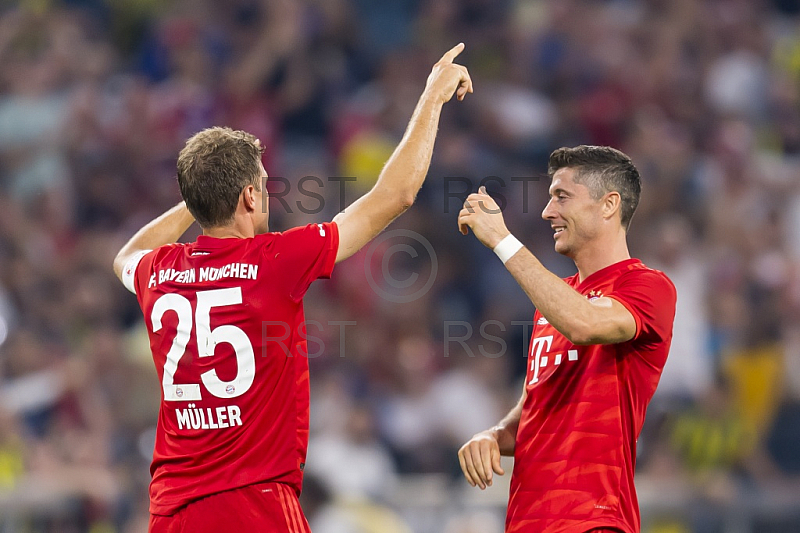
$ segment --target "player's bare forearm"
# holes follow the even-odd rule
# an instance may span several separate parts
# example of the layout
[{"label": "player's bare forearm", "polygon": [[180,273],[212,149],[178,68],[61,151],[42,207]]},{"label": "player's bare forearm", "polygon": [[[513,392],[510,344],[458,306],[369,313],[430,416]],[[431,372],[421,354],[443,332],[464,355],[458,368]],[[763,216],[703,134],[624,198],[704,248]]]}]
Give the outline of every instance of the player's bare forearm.
[{"label": "player's bare forearm", "polygon": [[[340,245],[337,262],[347,258],[364,246],[411,206],[427,174],[431,158],[443,102],[438,102],[425,92],[420,99],[404,136],[385,166],[372,190],[360,198],[349,207],[334,218],[340,229]],[[357,233],[348,230],[348,226],[357,227]]]},{"label": "player's bare forearm", "polygon": [[134,254],[143,250],[151,250],[167,244],[176,242],[191,225],[195,220],[186,207],[184,201],[177,205],[144,226],[125,244],[115,258],[113,265],[115,274],[121,279],[122,271],[128,259]]},{"label": "player's bare forearm", "polygon": [[504,475],[504,470],[501,464],[501,456],[514,456],[516,436],[522,410],[527,392],[523,387],[523,393],[518,403],[498,425],[475,435],[459,449],[458,456],[461,468],[467,482],[472,486],[477,486],[483,489],[492,485],[493,474]]},{"label": "player's bare forearm", "polygon": [[472,92],[472,83],[465,67],[453,63],[453,59],[463,50],[463,43],[448,51],[434,67],[425,88],[416,106],[403,137],[386,164],[372,190],[334,218],[339,228],[340,241],[336,261],[339,262],[351,256],[384,229],[396,218],[411,206],[426,177],[431,159],[443,105],[455,94],[460,101],[468,92]]},{"label": "player's bare forearm", "polygon": [[523,395],[516,406],[493,428],[490,431],[494,432],[499,448],[501,456],[514,456],[516,437],[526,393],[523,390]]},{"label": "player's bare forearm", "polygon": [[[534,305],[555,328],[576,345],[593,344],[612,344],[630,340],[635,335],[636,327],[635,321],[630,313],[622,304],[611,298],[599,298],[591,302],[546,268],[541,263],[530,251],[522,246],[505,263],[506,267],[526,293]],[[493,249],[510,234],[505,224],[502,213],[497,204],[486,192],[484,187],[477,192],[469,195],[458,217],[459,230],[466,235],[470,228],[483,245]]]},{"label": "player's bare forearm", "polygon": [[537,258],[526,248],[522,248],[506,262],[506,267],[520,285],[536,308],[555,328],[576,345],[609,344],[624,342],[634,337],[636,328],[635,322],[629,311],[617,301],[610,298],[600,298],[592,302],[576,291],[560,278],[545,268]]},{"label": "player's bare forearm", "polygon": [[427,174],[430,163],[444,101],[426,90],[421,96],[415,108],[404,136],[385,166],[376,184],[376,188],[384,189],[412,201],[421,187]]},{"label": "player's bare forearm", "polygon": [[[472,92],[472,82],[465,67],[453,63],[454,58],[464,49],[463,42],[447,52],[433,68],[422,94],[415,108],[403,138],[387,162],[376,183],[375,188],[387,192],[388,196],[401,199],[397,216],[412,204],[426,177],[431,159],[443,105],[450,100],[455,92],[461,101],[468,92]],[[387,216],[387,224],[394,219]]]}]

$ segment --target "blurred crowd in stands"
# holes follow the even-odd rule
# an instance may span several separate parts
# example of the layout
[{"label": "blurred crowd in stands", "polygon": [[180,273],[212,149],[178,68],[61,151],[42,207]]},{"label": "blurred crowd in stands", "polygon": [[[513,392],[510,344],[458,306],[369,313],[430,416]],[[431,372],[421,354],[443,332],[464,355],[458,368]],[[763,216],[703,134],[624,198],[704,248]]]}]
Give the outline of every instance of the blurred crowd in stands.
[{"label": "blurred crowd in stands", "polygon": [[554,253],[550,226],[539,218],[547,197],[546,156],[559,145],[610,144],[630,154],[643,176],[643,196],[629,235],[632,254],[671,276],[679,293],[673,348],[639,443],[638,475],[646,533],[800,532],[800,1],[789,0],[60,0],[0,3],[0,531],[130,533],[146,531],[149,469],[160,392],[137,302],[113,276],[110,260],[133,231],[180,200],[175,177],[175,159],[186,138],[206,126],[223,125],[252,132],[266,147],[272,230],[329,219],[371,186],[406,126],[431,66],[443,52],[462,40],[467,48],[458,60],[471,70],[476,93],[445,107],[430,173],[414,207],[391,226],[397,231],[336,268],[332,280],[317,283],[306,298],[312,386],[312,423],[304,505],[315,533],[421,532],[501,532],[506,489],[475,495],[459,475],[456,451],[472,434],[496,424],[521,394],[532,307],[492,252],[457,232],[456,219],[462,199],[482,182],[504,202],[508,226],[550,268],[564,277],[574,272],[572,263]]}]

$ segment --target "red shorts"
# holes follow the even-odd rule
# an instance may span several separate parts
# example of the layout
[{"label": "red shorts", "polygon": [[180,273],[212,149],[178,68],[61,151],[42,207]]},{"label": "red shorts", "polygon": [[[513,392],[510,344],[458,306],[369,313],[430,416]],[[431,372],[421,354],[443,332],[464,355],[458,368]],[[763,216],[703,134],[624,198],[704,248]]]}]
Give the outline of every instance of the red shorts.
[{"label": "red shorts", "polygon": [[173,516],[150,515],[149,533],[224,533],[228,532],[301,533],[310,533],[310,529],[301,509],[295,492],[284,483],[259,483],[209,496],[193,502],[179,509]]}]

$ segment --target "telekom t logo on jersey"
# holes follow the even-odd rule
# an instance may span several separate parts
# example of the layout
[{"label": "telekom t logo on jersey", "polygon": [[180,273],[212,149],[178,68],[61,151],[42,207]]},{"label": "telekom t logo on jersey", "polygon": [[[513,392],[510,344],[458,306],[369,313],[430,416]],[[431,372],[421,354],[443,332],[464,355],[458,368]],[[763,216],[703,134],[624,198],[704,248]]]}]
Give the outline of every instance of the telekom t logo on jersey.
[{"label": "telekom t logo on jersey", "polygon": [[[549,352],[553,339],[553,335],[548,336],[538,337],[532,339],[531,348],[532,359],[531,364],[531,369],[534,375],[527,385],[536,384],[539,380],[539,373],[540,369],[546,367],[549,363],[549,355],[542,355],[542,352]],[[578,349],[572,349],[567,351],[567,357],[569,361],[578,361]],[[558,353],[554,355],[554,365],[560,365],[562,360],[563,353]]]}]

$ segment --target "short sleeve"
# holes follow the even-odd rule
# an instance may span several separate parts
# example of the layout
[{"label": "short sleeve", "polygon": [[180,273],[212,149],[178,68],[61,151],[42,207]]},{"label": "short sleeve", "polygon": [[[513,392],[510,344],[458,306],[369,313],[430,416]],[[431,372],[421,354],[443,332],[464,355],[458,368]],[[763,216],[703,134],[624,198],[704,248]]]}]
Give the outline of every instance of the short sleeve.
[{"label": "short sleeve", "polygon": [[620,277],[614,288],[612,293],[605,295],[620,302],[634,317],[636,324],[636,333],[633,340],[641,340],[649,342],[661,342],[671,339],[674,321],[677,295],[674,285],[663,273],[653,270],[633,270],[625,275]]},{"label": "short sleeve", "polygon": [[281,276],[287,284],[290,298],[296,301],[301,300],[313,281],[322,278],[330,278],[335,264],[339,243],[338,227],[334,222],[329,222],[294,228],[282,233],[268,253],[276,260],[279,267]]},{"label": "short sleeve", "polygon": [[143,257],[152,251],[150,250],[142,250],[132,255],[131,257],[125,265],[122,271],[122,275],[121,280],[124,286],[132,293],[136,294],[135,285],[135,280],[137,268]]}]

